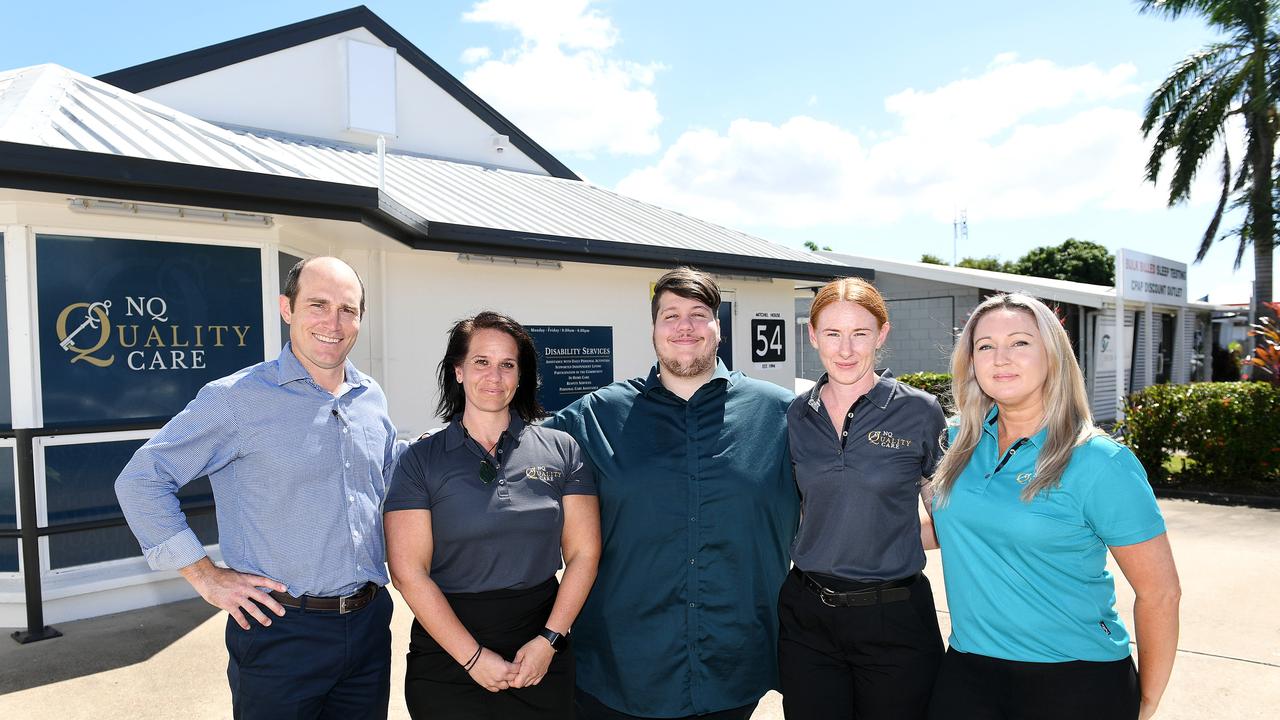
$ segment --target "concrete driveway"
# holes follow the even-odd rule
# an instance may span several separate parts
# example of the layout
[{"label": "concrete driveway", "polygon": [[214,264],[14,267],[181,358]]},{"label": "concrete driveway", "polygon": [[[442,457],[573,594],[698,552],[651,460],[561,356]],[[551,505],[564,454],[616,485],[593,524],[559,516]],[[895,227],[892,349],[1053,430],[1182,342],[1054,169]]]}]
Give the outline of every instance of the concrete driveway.
[{"label": "concrete driveway", "polygon": [[[1157,717],[1167,720],[1201,720],[1206,718],[1259,719],[1280,717],[1280,600],[1280,576],[1272,549],[1280,539],[1280,511],[1202,505],[1186,501],[1161,501],[1183,584],[1182,631],[1172,682]],[[143,610],[58,625],[65,637],[22,646],[0,637],[0,718],[106,718],[199,720],[229,717],[229,694],[225,679],[224,616],[197,599]],[[403,677],[410,614],[397,594],[393,678]],[[935,554],[928,572],[934,586],[944,635],[949,627],[941,570]],[[780,696],[773,692],[764,699],[754,717],[758,720],[782,720]],[[1122,581],[1117,591],[1126,621],[1131,623],[1132,592]],[[392,718],[407,718],[399,686],[392,685]]]}]

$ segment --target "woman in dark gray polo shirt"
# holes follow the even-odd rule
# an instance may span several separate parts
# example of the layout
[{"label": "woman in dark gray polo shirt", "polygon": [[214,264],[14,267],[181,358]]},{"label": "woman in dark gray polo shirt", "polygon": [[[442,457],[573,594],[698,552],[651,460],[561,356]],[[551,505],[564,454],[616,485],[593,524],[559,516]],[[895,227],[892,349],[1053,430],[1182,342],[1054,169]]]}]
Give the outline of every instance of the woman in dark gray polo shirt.
[{"label": "woman in dark gray polo shirt", "polygon": [[[572,718],[574,672],[572,652],[566,652],[569,632],[594,582],[601,544],[595,482],[577,443],[566,433],[529,424],[545,414],[537,401],[536,351],[526,330],[509,317],[486,311],[454,325],[439,369],[440,415],[451,422],[444,430],[418,441],[402,455],[384,504],[388,559],[393,582],[414,612],[405,684],[407,707],[414,718]],[[565,571],[558,587],[555,576],[563,556]]]},{"label": "woman in dark gray polo shirt", "polygon": [[788,718],[923,720],[943,649],[929,583],[921,573],[925,563],[918,506],[920,495],[942,454],[939,440],[946,424],[943,412],[934,396],[896,382],[887,371],[879,376],[873,371],[877,353],[891,331],[884,300],[874,287],[860,279],[840,279],[825,285],[815,296],[809,315],[809,337],[827,371],[810,391],[795,398],[787,413],[790,449],[802,502],[802,518],[792,549],[793,568],[779,594],[779,662],[784,711]]}]

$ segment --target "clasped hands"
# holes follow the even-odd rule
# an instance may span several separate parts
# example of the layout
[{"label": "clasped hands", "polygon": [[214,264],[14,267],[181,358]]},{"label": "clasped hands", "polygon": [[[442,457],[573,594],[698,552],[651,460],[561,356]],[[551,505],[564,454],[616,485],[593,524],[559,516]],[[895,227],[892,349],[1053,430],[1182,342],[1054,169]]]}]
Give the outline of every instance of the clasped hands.
[{"label": "clasped hands", "polygon": [[555,652],[545,638],[539,636],[533,638],[518,650],[513,660],[508,662],[497,653],[487,648],[483,648],[479,657],[468,673],[475,682],[491,692],[537,685],[545,675]]}]

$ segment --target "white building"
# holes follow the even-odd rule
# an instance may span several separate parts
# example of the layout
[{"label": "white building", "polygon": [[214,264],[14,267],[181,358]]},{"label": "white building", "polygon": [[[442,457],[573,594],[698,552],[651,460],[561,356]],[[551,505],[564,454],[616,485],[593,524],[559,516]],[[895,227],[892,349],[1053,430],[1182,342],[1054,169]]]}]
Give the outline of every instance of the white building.
[{"label": "white building", "polygon": [[[1109,344],[1115,325],[1116,289],[1112,287],[966,268],[829,253],[822,256],[875,271],[875,286],[886,297],[892,329],[883,353],[883,363],[899,375],[911,372],[948,372],[954,340],[975,306],[995,292],[1022,292],[1055,305],[1076,349],[1097,421],[1110,421],[1116,417],[1115,355],[1106,353],[1099,337]],[[1225,308],[1201,302],[1144,305],[1130,301],[1125,304],[1126,350],[1126,394],[1156,383],[1184,383],[1208,378],[1206,358],[1213,339],[1211,319]],[[812,293],[800,290],[796,300],[796,352],[801,376],[815,380],[823,371],[803,332]]]},{"label": "white building", "polygon": [[[37,569],[45,621],[57,622],[191,596],[190,588],[174,573],[149,571],[115,504],[111,483],[132,452],[208,380],[277,354],[283,339],[275,302],[282,276],[298,258],[332,253],[351,263],[366,281],[369,311],[351,359],[387,389],[393,420],[406,436],[436,426],[434,376],[451,322],[485,308],[505,311],[535,329],[540,343],[592,347],[592,360],[544,367],[544,380],[554,408],[598,385],[647,372],[653,359],[648,308],[650,286],[665,269],[685,263],[716,273],[725,291],[723,358],[736,369],[790,388],[796,375],[791,338],[795,284],[869,272],[659,208],[584,182],[370,11],[357,8],[93,78],[52,64],[0,72],[0,217],[5,285],[0,297],[9,342],[0,355],[0,424],[31,433],[34,527],[55,530],[20,552],[16,535],[22,442],[0,440],[0,627],[27,625],[23,569]],[[208,481],[196,481],[182,495],[192,526],[218,557]]]}]

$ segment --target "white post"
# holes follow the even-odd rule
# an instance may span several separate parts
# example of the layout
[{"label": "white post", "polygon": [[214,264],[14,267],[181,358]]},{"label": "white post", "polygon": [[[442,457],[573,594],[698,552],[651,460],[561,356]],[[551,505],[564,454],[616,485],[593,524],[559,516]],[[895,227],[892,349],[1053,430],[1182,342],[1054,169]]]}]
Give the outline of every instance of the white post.
[{"label": "white post", "polygon": [[385,157],[386,143],[384,135],[379,135],[377,139],[378,180],[378,189],[385,192]]},{"label": "white post", "polygon": [[1192,342],[1193,338],[1192,333],[1187,333],[1187,315],[1185,306],[1179,306],[1176,313],[1175,343],[1173,347],[1173,368],[1170,373],[1170,382],[1176,384],[1191,381]]},{"label": "white post", "polygon": [[1114,334],[1115,352],[1115,370],[1116,376],[1115,387],[1116,409],[1115,422],[1121,422],[1124,418],[1124,402],[1126,394],[1125,371],[1124,306],[1124,296],[1123,249],[1116,254],[1114,275],[1115,279],[1115,330]]},{"label": "white post", "polygon": [[4,235],[3,248],[6,286],[7,322],[12,424],[13,428],[32,428],[40,426],[37,349],[36,347],[33,256],[34,252],[34,234],[29,226],[12,225],[0,228]]}]

